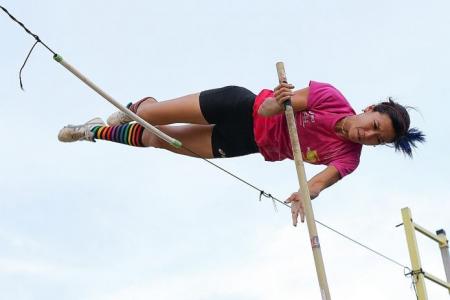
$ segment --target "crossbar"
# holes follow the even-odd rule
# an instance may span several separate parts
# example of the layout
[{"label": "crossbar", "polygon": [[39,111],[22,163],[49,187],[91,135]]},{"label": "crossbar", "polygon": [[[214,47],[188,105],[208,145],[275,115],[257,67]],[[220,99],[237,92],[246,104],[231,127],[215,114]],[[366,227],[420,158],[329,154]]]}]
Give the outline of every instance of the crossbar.
[{"label": "crossbar", "polygon": [[447,282],[442,280],[435,276],[429,273],[425,272],[424,273],[424,277],[443,287],[448,289],[450,293],[450,283]]},{"label": "crossbar", "polygon": [[176,148],[182,147],[182,143],[179,141],[169,136],[154,126],[150,124],[128,109],[122,105],[116,100],[79,71],[73,66],[63,59],[64,58],[56,53],[53,58],[60,64],[79,79],[118,109],[129,116],[129,117],[160,138]]},{"label": "crossbar", "polygon": [[447,239],[445,237],[441,236],[439,236],[426,229],[419,225],[415,223],[414,222],[414,226],[416,230],[424,235],[437,242],[441,245],[445,245],[447,243]]}]

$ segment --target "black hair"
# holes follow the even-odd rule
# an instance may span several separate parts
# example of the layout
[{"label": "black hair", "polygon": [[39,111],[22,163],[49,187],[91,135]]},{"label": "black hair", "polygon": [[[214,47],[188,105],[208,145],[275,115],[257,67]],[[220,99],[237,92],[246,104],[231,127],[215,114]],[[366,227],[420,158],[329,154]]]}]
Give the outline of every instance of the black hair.
[{"label": "black hair", "polygon": [[395,139],[391,142],[396,151],[400,151],[412,158],[412,149],[417,147],[416,143],[418,142],[422,143],[425,142],[425,136],[419,129],[415,128],[410,128],[410,119],[408,111],[409,107],[405,107],[392,100],[390,96],[388,101],[380,103],[374,106],[374,111],[385,114],[389,116],[392,122],[395,133]]}]

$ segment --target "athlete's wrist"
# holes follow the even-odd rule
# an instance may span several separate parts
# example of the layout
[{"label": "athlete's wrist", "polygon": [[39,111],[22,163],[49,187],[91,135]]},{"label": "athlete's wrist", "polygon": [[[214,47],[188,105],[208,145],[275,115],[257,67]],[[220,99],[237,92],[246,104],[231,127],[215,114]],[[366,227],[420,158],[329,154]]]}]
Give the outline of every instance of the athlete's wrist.
[{"label": "athlete's wrist", "polygon": [[258,110],[258,114],[262,116],[268,117],[271,116],[281,113],[284,111],[284,107],[277,102],[275,98],[271,97],[272,98],[267,98],[261,105]]}]

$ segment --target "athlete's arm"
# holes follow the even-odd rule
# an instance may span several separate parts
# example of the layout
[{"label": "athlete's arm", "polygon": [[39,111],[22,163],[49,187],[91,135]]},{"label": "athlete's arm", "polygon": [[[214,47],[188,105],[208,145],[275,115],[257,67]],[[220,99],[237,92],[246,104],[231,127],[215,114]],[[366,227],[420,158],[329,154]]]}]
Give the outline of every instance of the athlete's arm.
[{"label": "athlete's arm", "polygon": [[307,106],[307,102],[309,91],[309,87],[304,88],[299,90],[293,91],[294,86],[290,84],[284,83],[277,86],[274,90],[274,97],[269,97],[263,102],[259,108],[258,113],[263,116],[272,116],[284,112],[284,107],[283,103],[290,98],[294,111],[301,111],[306,110]]},{"label": "athlete's arm", "polygon": [[[333,166],[328,166],[328,167],[316,175],[308,181],[308,187],[310,194],[311,199],[315,198],[325,189],[340,180],[340,175],[337,169]],[[284,202],[291,203],[291,208],[293,225],[296,226],[298,221],[298,216],[300,215],[301,222],[304,222],[304,216],[305,216],[303,200],[299,192],[295,192]]]}]

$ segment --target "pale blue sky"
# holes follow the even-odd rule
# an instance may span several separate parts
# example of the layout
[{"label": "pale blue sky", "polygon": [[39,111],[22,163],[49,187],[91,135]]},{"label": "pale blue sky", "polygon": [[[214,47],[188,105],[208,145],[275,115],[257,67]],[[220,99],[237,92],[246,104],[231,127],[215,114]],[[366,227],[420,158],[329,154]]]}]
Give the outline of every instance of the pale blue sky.
[{"label": "pale blue sky", "polygon": [[[0,35],[2,39],[0,66],[0,124],[4,134],[0,155],[0,299],[85,299],[90,300],[155,299],[216,300],[321,299],[305,224],[293,229],[288,209],[280,207],[276,214],[270,201],[258,202],[258,193],[199,160],[152,149],[138,149],[106,142],[62,144],[56,140],[58,130],[68,123],[80,123],[96,116],[105,118],[115,109],[51,59],[50,53],[40,45],[33,53],[24,71],[25,94],[18,87],[18,71],[34,40],[2,13],[0,17]],[[313,203],[316,218],[409,266],[409,261],[403,229],[393,227],[401,221],[400,208],[409,206],[417,223],[431,230],[443,228],[450,232],[448,178],[450,145],[447,136],[450,88],[447,82],[450,65],[450,24],[447,1],[243,1],[132,1],[116,3],[109,1],[19,1],[4,0],[1,4],[38,34],[46,43],[123,104],[149,95],[164,100],[205,89],[232,84],[244,86],[256,92],[263,88],[272,88],[277,82],[275,63],[282,59],[285,63],[288,79],[299,88],[307,85],[309,80],[330,82],[341,90],[357,111],[388,96],[419,110],[411,113],[412,123],[427,134],[428,142],[415,152],[412,161],[386,147],[369,147],[363,150],[362,162],[357,171],[320,195]],[[332,299],[416,299],[412,289],[401,268],[375,256],[319,226],[319,231]],[[298,188],[293,161],[266,163],[259,154],[215,162],[282,199]],[[437,245],[421,237],[419,241],[425,270],[445,278]],[[429,299],[449,299],[446,291],[428,281]],[[322,168],[307,165],[307,172],[310,177]]]}]

